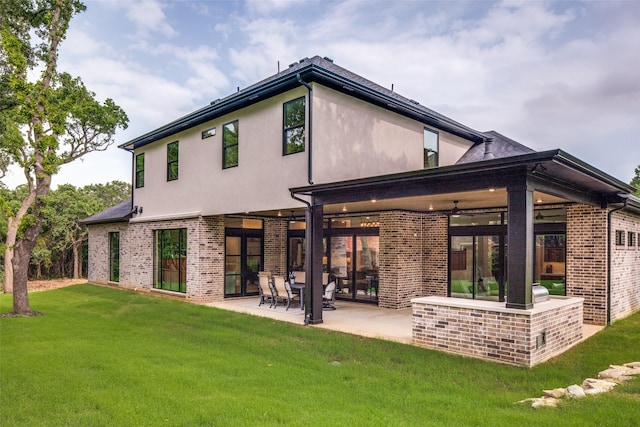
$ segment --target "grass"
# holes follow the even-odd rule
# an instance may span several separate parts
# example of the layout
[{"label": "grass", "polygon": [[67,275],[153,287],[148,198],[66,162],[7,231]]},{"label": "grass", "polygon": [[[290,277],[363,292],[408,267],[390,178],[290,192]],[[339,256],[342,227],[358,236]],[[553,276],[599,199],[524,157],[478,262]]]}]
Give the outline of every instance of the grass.
[{"label": "grass", "polygon": [[[640,313],[618,322],[553,361],[531,369],[507,366],[439,353],[397,343],[365,338],[205,307],[174,300],[89,285],[79,285],[30,295],[32,308],[46,314],[35,318],[0,318],[0,426],[197,426],[297,425],[322,426],[492,425],[578,426],[599,425],[637,426],[640,419],[640,378],[629,381],[608,394],[564,401],[559,409],[536,409],[513,403],[528,397],[539,397],[543,389],[564,387],[594,376],[609,365],[640,360]],[[11,311],[11,295],[0,296],[0,312]]]}]

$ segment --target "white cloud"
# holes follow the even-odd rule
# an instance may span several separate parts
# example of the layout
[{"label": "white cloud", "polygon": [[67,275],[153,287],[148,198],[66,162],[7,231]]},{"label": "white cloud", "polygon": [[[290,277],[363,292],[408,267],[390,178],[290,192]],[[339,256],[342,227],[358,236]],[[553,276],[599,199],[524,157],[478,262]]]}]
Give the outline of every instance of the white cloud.
[{"label": "white cloud", "polygon": [[164,12],[165,4],[155,0],[136,0],[138,1],[124,2],[122,4],[127,10],[125,14],[126,18],[134,24],[135,33],[136,37],[146,38],[156,33],[169,37],[174,36],[177,32],[167,21],[167,17]]}]

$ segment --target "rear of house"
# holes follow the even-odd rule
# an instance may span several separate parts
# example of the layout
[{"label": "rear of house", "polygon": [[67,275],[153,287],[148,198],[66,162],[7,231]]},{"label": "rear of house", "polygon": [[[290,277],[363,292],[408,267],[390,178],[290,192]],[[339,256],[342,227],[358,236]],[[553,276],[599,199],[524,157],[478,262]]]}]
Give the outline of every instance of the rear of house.
[{"label": "rear of house", "polygon": [[[314,57],[292,64],[288,69],[120,146],[131,152],[134,181],[133,199],[127,204],[85,220],[89,227],[89,280],[177,295],[198,303],[258,294],[258,271],[269,271],[277,275],[303,274],[310,289],[307,318],[312,323],[323,322],[319,297],[323,281],[336,281],[338,299],[372,304],[391,309],[421,306],[421,297],[445,298],[445,302],[499,305],[520,315],[544,304],[533,301],[533,283],[540,283],[551,294],[580,309],[580,322],[604,325],[640,310],[640,200],[630,195],[633,188],[560,150],[538,153],[498,133],[478,132],[338,66],[327,58]],[[557,352],[548,350],[537,356],[536,363]]]}]

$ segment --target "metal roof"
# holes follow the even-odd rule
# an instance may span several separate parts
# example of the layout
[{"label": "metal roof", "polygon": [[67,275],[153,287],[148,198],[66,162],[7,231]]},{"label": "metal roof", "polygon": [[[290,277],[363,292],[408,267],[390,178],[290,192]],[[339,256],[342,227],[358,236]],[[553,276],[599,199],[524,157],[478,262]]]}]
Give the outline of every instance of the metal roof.
[{"label": "metal roof", "polygon": [[132,215],[132,199],[128,199],[99,213],[82,220],[80,222],[84,224],[96,224],[100,223],[123,222],[128,222]]},{"label": "metal roof", "polygon": [[120,148],[131,150],[135,149],[245,107],[249,106],[278,94],[301,86],[298,76],[307,82],[315,82],[389,110],[478,143],[484,140],[485,136],[481,133],[397,93],[381,86],[333,63],[332,59],[315,56],[292,64],[285,70],[280,72],[224,98],[216,100],[204,107],[165,125],[120,145]]}]

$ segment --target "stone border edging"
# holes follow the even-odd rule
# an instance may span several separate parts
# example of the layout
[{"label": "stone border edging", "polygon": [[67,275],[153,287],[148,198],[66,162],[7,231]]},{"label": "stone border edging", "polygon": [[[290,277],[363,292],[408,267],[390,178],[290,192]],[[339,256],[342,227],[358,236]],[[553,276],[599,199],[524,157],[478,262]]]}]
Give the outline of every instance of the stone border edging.
[{"label": "stone border edging", "polygon": [[598,379],[588,378],[583,381],[582,386],[575,384],[565,388],[558,388],[551,390],[543,390],[543,396],[539,398],[528,398],[516,403],[526,403],[531,402],[532,408],[549,407],[557,407],[561,398],[583,398],[587,395],[594,395],[604,393],[610,391],[619,384],[640,374],[640,362],[632,362],[621,365],[612,365],[607,369],[598,373]]}]

